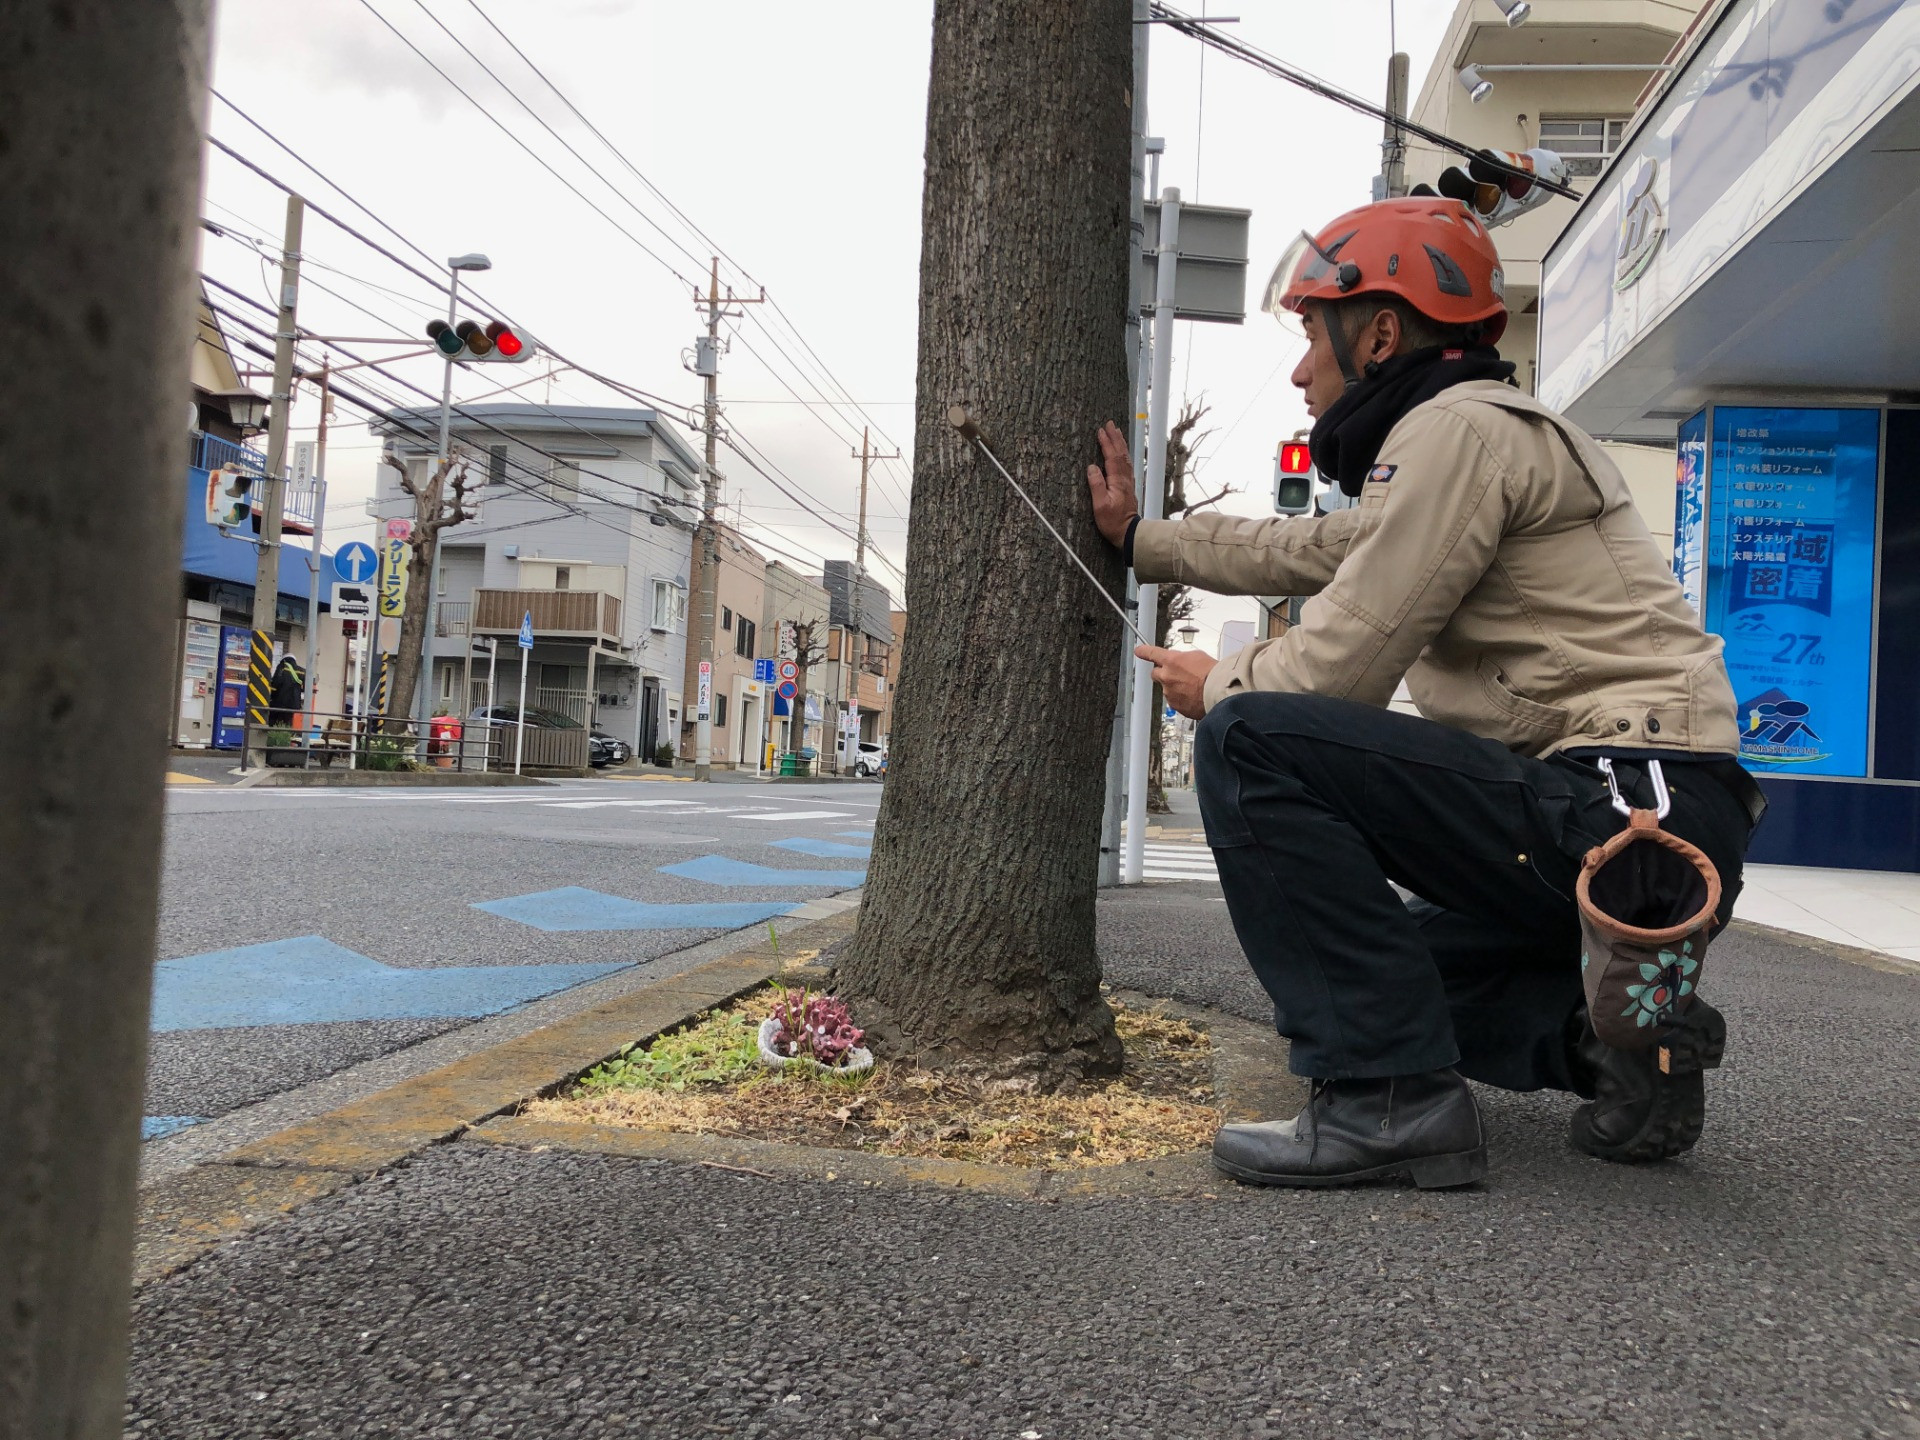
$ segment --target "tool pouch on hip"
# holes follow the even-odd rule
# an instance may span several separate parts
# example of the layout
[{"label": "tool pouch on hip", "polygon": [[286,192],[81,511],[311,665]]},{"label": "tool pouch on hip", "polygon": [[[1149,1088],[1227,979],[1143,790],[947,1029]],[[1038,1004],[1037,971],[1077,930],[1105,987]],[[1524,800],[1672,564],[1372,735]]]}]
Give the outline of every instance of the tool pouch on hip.
[{"label": "tool pouch on hip", "polygon": [[1664,1037],[1671,1023],[1691,1006],[1721,895],[1721,879],[1711,860],[1694,845],[1661,829],[1655,811],[1635,808],[1629,815],[1628,827],[1586,855],[1575,887],[1582,933],[1581,970],[1591,1024],[1599,1040],[1623,1051],[1648,1048]]}]

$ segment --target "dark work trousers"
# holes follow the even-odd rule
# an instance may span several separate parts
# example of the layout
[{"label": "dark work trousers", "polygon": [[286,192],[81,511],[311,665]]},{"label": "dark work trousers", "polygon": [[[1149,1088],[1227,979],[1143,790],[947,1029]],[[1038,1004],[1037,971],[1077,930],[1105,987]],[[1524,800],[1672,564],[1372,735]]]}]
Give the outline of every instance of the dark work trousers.
[{"label": "dark work trousers", "polygon": [[[1324,1079],[1385,1077],[1455,1066],[1467,1077],[1512,1090],[1583,1089],[1568,1056],[1583,1003],[1574,887],[1582,855],[1625,826],[1592,762],[1529,759],[1491,741],[1417,717],[1322,696],[1266,692],[1234,695],[1212,708],[1199,725],[1195,753],[1201,811],[1239,943],[1274,1004],[1278,1030],[1290,1039],[1294,1073]],[[1723,880],[1722,920],[1731,915],[1752,822],[1747,805],[1718,777],[1733,766],[1682,760],[1664,763],[1673,803],[1663,827],[1702,848]],[[1615,771],[1633,803],[1652,806],[1643,764],[1622,759]],[[1404,903],[1389,880],[1418,897]],[[1704,990],[1713,988],[1709,955]]]}]

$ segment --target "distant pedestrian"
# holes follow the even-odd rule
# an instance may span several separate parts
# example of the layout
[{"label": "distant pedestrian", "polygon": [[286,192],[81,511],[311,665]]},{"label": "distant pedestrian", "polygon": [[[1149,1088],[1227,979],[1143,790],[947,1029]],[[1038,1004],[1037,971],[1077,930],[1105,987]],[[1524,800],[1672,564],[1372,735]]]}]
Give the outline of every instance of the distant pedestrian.
[{"label": "distant pedestrian", "polygon": [[289,654],[282,658],[272,675],[268,716],[269,725],[280,727],[291,726],[297,713],[303,709],[305,696],[305,672],[293,655]]}]

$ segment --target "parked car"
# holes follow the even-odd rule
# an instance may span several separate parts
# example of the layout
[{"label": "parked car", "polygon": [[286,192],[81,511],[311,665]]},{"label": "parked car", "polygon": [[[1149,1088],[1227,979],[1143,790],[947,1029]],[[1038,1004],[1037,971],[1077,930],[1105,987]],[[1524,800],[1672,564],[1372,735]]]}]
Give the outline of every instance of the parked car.
[{"label": "parked car", "polygon": [[886,755],[885,749],[878,744],[867,742],[860,742],[854,764],[854,774],[863,778],[883,773],[885,769]]},{"label": "parked car", "polygon": [[[625,763],[632,757],[631,746],[595,727],[589,733],[589,764],[597,769]],[[567,714],[538,706],[528,706],[526,712],[526,723],[531,728],[568,729],[580,728],[580,722]],[[519,707],[510,704],[477,708],[469,718],[469,725],[516,726],[519,721]]]}]

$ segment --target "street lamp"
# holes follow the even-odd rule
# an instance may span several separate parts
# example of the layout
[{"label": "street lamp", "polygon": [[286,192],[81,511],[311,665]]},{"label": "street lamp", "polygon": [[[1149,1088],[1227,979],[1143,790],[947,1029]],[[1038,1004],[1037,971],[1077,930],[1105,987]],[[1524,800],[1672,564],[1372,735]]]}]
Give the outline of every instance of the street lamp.
[{"label": "street lamp", "polygon": [[1189,623],[1180,627],[1177,632],[1183,644],[1189,647],[1193,646],[1199,631],[1197,626]]},{"label": "street lamp", "polygon": [[1470,64],[1461,68],[1457,77],[1460,84],[1468,92],[1472,102],[1478,103],[1484,100],[1493,90],[1493,83],[1485,78],[1478,67]]},{"label": "street lamp", "polygon": [[1494,0],[1496,4],[1506,17],[1506,22],[1509,27],[1517,27],[1527,19],[1531,12],[1531,6],[1528,0]]}]

